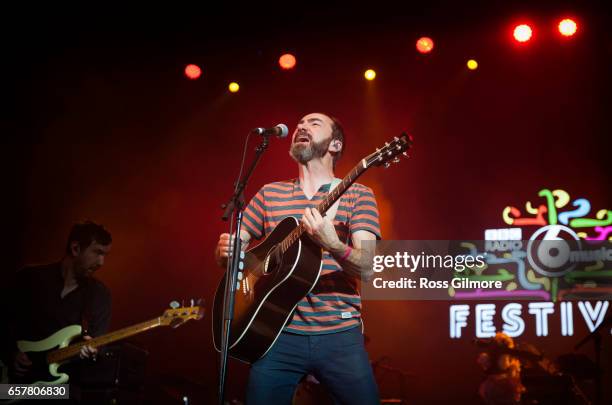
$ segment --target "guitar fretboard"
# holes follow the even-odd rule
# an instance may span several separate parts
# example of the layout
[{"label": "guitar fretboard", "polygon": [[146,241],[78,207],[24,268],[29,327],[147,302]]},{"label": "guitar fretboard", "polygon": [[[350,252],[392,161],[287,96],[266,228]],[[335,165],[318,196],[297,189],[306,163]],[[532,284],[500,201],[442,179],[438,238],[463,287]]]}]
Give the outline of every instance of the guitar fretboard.
[{"label": "guitar fretboard", "polygon": [[154,328],[162,325],[161,317],[158,317],[151,320],[127,327],[105,335],[85,341],[74,344],[61,349],[56,350],[48,354],[47,359],[49,363],[58,363],[66,360],[79,354],[82,347],[86,345],[89,345],[96,348],[137,334]]},{"label": "guitar fretboard", "polygon": [[[367,167],[364,159],[349,172],[335,188],[324,199],[317,207],[322,216],[345,192],[357,179],[360,176],[364,173]],[[302,224],[300,223],[279,245],[282,255],[301,237],[305,230]]]}]

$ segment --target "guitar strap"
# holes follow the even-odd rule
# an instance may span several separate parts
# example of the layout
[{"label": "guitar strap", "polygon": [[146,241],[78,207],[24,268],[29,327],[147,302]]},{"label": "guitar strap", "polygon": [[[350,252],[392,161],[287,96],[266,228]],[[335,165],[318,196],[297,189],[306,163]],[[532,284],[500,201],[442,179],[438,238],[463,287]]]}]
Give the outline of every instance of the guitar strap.
[{"label": "guitar strap", "polygon": [[[325,216],[329,217],[333,223],[334,220],[336,216],[340,201],[342,197],[340,197],[327,211]],[[341,181],[341,179],[335,178],[334,178],[331,183],[329,191],[331,193],[337,186]]]}]

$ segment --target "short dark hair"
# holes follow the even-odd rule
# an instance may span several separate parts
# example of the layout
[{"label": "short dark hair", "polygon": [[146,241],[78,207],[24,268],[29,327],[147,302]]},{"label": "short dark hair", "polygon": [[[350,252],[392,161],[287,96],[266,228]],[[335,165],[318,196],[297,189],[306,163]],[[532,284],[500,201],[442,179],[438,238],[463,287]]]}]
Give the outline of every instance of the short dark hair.
[{"label": "short dark hair", "polygon": [[342,125],[338,119],[332,116],[325,114],[329,117],[332,122],[332,140],[338,140],[342,143],[342,147],[340,151],[336,153],[333,157],[333,166],[335,167],[337,162],[342,155],[345,149],[346,145],[345,140],[344,129]]},{"label": "short dark hair", "polygon": [[67,241],[66,252],[68,254],[72,254],[71,243],[77,241],[81,250],[85,249],[95,242],[105,246],[112,243],[112,238],[110,232],[103,226],[92,221],[88,220],[74,224],[71,230]]}]

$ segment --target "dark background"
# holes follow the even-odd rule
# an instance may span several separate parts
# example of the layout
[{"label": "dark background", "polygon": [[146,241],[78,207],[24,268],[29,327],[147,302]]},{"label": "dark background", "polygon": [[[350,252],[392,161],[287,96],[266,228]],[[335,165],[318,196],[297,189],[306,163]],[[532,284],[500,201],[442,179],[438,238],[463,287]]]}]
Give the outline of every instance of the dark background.
[{"label": "dark background", "polygon": [[[182,9],[5,10],[2,27],[4,100],[3,140],[8,258],[5,269],[11,271],[25,264],[59,260],[72,222],[88,218],[104,223],[113,233],[113,250],[99,276],[113,291],[113,330],[159,315],[172,299],[203,297],[209,304],[221,274],[211,256],[219,234],[226,231],[219,206],[229,197],[247,131],[253,127],[285,123],[292,129],[303,114],[319,110],[337,116],[345,125],[348,147],[336,173],[342,176],[363,156],[405,129],[416,137],[412,159],[386,170],[371,170],[360,181],[376,190],[385,239],[480,239],[485,228],[505,228],[500,214],[505,206],[536,202],[538,190],[563,188],[574,198],[588,197],[595,211],[610,205],[610,82],[612,47],[608,15],[598,3],[543,2],[504,2],[496,7],[476,3],[438,2],[390,7],[349,4],[292,5],[292,9],[251,8],[234,15],[232,10],[202,10],[186,3]],[[449,340],[447,302],[364,302],[364,314],[372,361],[388,355],[390,364],[416,375],[408,380],[408,397],[416,403],[474,400],[481,375],[476,363],[472,321],[461,340]],[[159,330],[131,340],[150,351],[149,375],[193,381],[214,394],[216,379],[216,353],[212,348],[209,313],[204,320],[173,330]],[[249,199],[263,183],[296,176],[298,171],[287,153],[288,141],[273,139],[246,192]],[[525,316],[529,331],[522,337],[554,356],[567,352],[587,331],[576,313],[576,336],[561,338],[557,314],[551,318],[551,337],[536,339],[532,316]],[[511,38],[512,25],[526,18],[536,30],[530,45],[518,47]],[[229,391],[232,397],[241,398],[248,367],[231,363]],[[568,14],[577,18],[579,34],[569,41],[555,34],[557,21]],[[430,55],[418,55],[413,46],[423,34],[433,37],[436,47]],[[285,51],[297,55],[297,69],[285,73],[278,68],[277,59]],[[200,64],[204,73],[198,81],[187,80],[181,72],[188,63]],[[371,67],[379,74],[374,82],[365,82],[362,71]],[[226,92],[229,81],[238,81],[242,89],[236,95]],[[470,57],[481,64],[474,73],[464,67]]]}]

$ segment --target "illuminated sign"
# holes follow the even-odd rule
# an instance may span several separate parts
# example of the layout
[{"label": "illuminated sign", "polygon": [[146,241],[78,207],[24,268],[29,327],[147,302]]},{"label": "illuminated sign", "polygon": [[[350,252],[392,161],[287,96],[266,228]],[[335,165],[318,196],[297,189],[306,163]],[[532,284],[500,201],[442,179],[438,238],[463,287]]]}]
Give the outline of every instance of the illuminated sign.
[{"label": "illuminated sign", "polygon": [[[612,210],[600,209],[590,218],[591,204],[585,197],[572,200],[566,191],[542,189],[537,195],[545,200],[535,206],[529,200],[525,204],[525,213],[515,206],[506,206],[502,212],[502,219],[509,227],[485,230],[485,252],[479,252],[474,244],[465,242],[463,246],[472,256],[485,255],[488,265],[466,271],[464,277],[470,280],[503,281],[506,288],[500,290],[489,290],[479,289],[455,291],[451,286],[448,291],[449,296],[456,300],[509,300],[528,297],[537,301],[526,304],[526,308],[521,304],[511,302],[499,308],[494,304],[484,303],[451,305],[449,313],[451,338],[460,338],[463,330],[471,324],[477,338],[493,337],[497,329],[492,321],[494,316],[499,310],[502,322],[501,330],[513,338],[525,332],[525,316],[534,317],[537,336],[549,336],[549,315],[559,312],[559,329],[562,336],[572,336],[574,329],[574,312],[579,312],[588,329],[592,331],[602,322],[609,307],[609,299],[612,295],[612,250],[609,243],[612,239]],[[531,234],[527,235],[525,226],[538,226]],[[588,250],[581,249],[584,243],[590,245]]]}]

